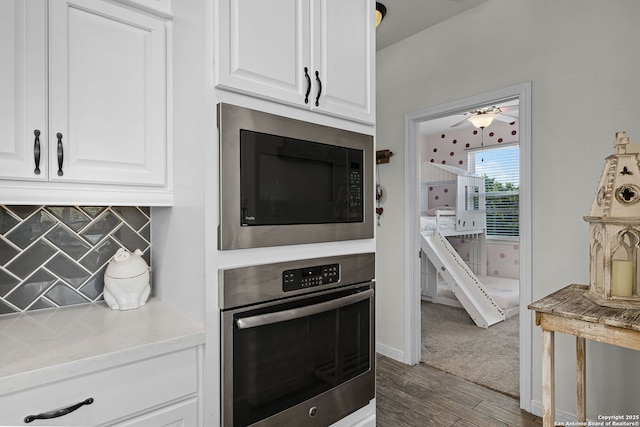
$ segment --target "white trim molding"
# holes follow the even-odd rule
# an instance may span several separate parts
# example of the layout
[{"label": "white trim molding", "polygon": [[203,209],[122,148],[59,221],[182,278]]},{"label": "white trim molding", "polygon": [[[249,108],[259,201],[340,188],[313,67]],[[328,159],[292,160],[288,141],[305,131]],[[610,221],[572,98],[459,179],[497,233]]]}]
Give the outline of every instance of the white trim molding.
[{"label": "white trim molding", "polygon": [[420,363],[421,357],[420,290],[419,233],[419,211],[418,206],[420,194],[418,170],[419,156],[411,154],[418,152],[419,125],[422,122],[465,112],[491,104],[515,99],[519,99],[520,191],[520,360],[520,408],[532,413],[532,339],[533,317],[527,307],[531,300],[531,281],[532,277],[531,258],[531,95],[531,81],[406,114],[404,118],[404,155],[405,243],[405,253],[410,255],[405,257],[404,269],[405,285],[405,337],[404,362],[408,364]]},{"label": "white trim molding", "polygon": [[376,344],[376,353],[380,354],[383,356],[388,357],[397,361],[401,362],[405,362],[405,355],[403,351],[383,344],[378,342]]}]

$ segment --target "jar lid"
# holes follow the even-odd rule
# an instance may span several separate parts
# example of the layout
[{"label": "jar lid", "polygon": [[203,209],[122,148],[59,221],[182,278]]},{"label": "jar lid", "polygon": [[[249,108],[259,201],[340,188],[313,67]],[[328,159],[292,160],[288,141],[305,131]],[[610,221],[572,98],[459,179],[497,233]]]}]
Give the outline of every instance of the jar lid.
[{"label": "jar lid", "polygon": [[148,272],[149,268],[144,259],[140,255],[143,253],[138,249],[133,253],[121,247],[112,258],[109,263],[105,272],[105,276],[109,276],[111,278],[132,278]]}]

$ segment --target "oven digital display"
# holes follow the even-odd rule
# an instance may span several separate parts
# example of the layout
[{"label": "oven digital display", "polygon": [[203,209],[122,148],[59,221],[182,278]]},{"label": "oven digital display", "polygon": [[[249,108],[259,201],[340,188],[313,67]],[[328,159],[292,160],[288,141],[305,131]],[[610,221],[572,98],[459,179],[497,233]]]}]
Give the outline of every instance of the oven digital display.
[{"label": "oven digital display", "polygon": [[330,264],[330,265],[307,267],[289,270],[285,270],[282,274],[282,280],[283,292],[292,291],[316,286],[320,286],[338,282],[340,277],[340,268],[339,264]]}]

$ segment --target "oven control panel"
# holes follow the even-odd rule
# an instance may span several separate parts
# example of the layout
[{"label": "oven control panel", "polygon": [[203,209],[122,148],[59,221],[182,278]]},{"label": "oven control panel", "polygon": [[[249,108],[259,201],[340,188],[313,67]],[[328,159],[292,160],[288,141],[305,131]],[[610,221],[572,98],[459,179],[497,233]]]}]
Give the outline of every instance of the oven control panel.
[{"label": "oven control panel", "polygon": [[312,287],[325,285],[338,282],[340,277],[340,265],[336,263],[327,265],[301,268],[283,271],[282,276],[282,281],[283,291],[293,291]]}]

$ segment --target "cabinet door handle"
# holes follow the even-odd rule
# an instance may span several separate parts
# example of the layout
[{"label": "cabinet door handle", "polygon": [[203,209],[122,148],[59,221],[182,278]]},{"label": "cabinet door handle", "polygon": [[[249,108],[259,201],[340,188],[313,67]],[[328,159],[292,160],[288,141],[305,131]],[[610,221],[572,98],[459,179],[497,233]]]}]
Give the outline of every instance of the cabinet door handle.
[{"label": "cabinet door handle", "polygon": [[29,415],[24,418],[24,423],[30,423],[38,419],[49,419],[61,417],[66,415],[76,410],[85,405],[89,405],[94,402],[94,398],[89,398],[83,401],[67,407],[42,413],[35,415]]},{"label": "cabinet door handle", "polygon": [[318,90],[315,103],[315,106],[319,106],[319,99],[321,95],[322,91],[322,84],[319,76],[319,72],[317,71],[316,70],[315,74],[318,87]]},{"label": "cabinet door handle", "polygon": [[56,135],[58,140],[57,145],[57,152],[58,168],[57,175],[59,176],[63,176],[63,169],[62,171],[64,153],[63,152],[63,148],[62,139],[63,135],[61,133],[57,133]]},{"label": "cabinet door handle", "polygon": [[39,167],[41,154],[41,150],[39,137],[41,133],[37,128],[34,132],[35,137],[34,144],[34,155],[35,165],[34,174],[39,175],[41,172]]},{"label": "cabinet door handle", "polygon": [[306,67],[305,66],[304,70],[307,83],[307,89],[305,95],[305,101],[304,99],[305,104],[308,104],[309,100],[309,96],[311,89],[311,79],[308,73],[308,68]]}]

